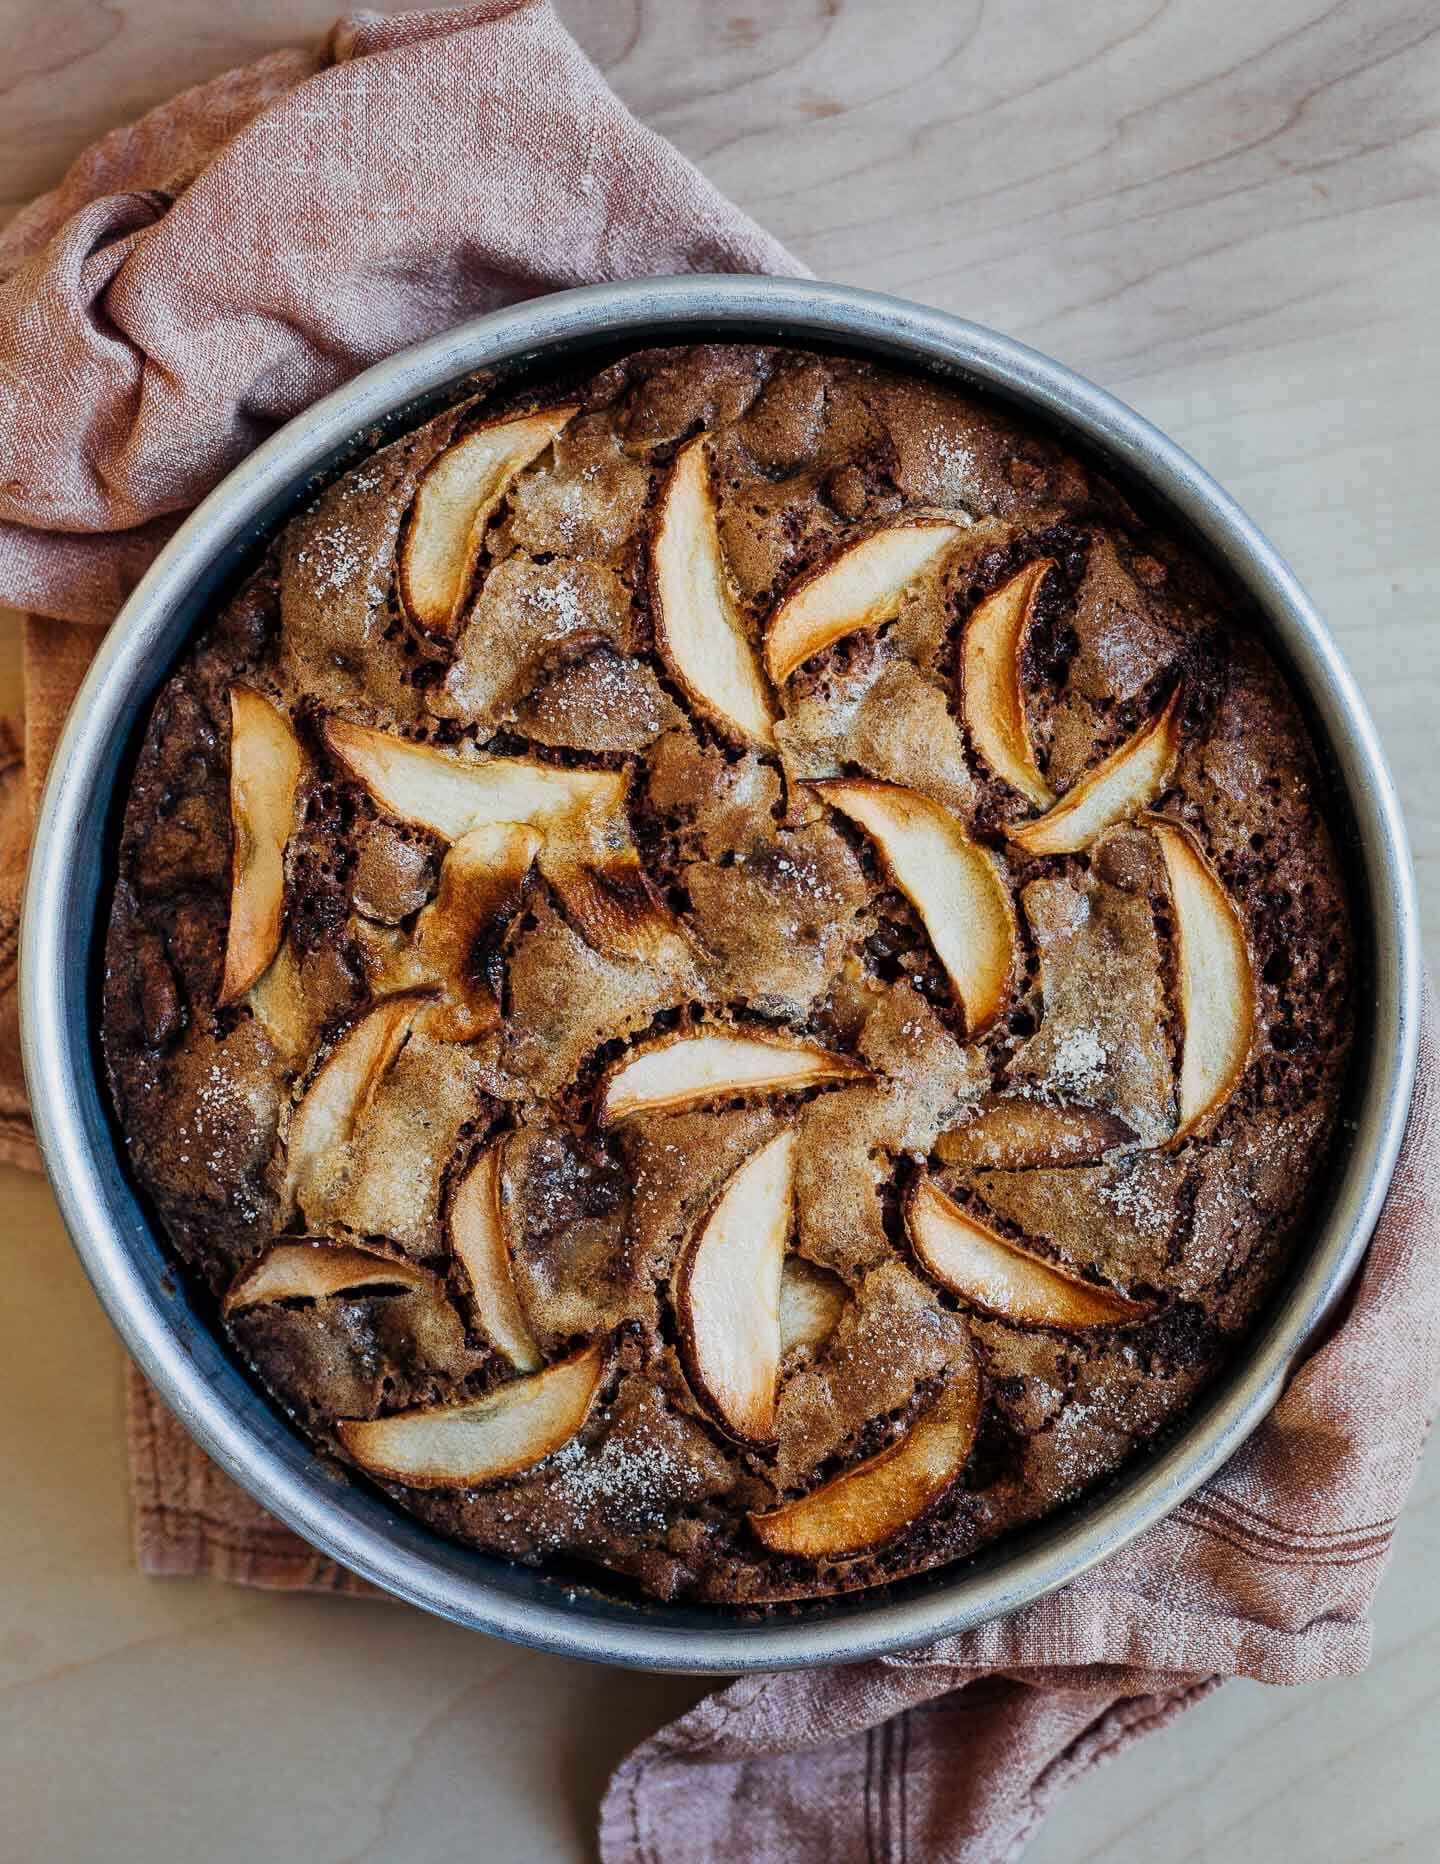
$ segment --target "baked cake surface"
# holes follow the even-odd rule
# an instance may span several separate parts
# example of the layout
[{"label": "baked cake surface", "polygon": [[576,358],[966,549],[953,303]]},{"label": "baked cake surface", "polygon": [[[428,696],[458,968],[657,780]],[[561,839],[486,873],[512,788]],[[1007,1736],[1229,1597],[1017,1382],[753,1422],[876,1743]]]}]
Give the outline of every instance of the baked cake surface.
[{"label": "baked cake surface", "polygon": [[102,1030],[112,1092],[136,1174],[237,1352],[313,1442],[455,1539],[526,1561],[573,1555],[665,1597],[757,1604],[875,1585],[959,1557],[1085,1493],[1179,1415],[1232,1353],[1305,1225],[1335,1118],[1349,1035],[1350,933],[1312,750],[1290,694],[1233,603],[1193,558],[1079,461],[992,404],[850,359],[719,345],[639,354],[541,396],[488,386],[359,460],[295,519],[161,691],[126,807],[107,947]]}]

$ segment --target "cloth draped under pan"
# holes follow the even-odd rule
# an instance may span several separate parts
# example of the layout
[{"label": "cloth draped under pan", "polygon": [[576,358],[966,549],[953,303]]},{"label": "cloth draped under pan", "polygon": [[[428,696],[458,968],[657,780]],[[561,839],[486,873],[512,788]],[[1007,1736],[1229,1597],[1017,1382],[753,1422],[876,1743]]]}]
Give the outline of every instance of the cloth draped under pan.
[{"label": "cloth draped under pan", "polygon": [[[15,919],[31,814],[61,721],[101,631],[178,517],[274,426],[375,359],[462,318],[554,288],[621,277],[704,271],[798,273],[798,263],[622,108],[546,5],[493,3],[460,11],[342,19],[319,52],[283,51],[190,92],[100,141],[0,238],[0,598],[25,611],[25,729],[0,733],[0,1158],[34,1165],[15,1040]],[[618,1771],[600,1816],[608,1864],[693,1858],[989,1860],[1014,1856],[1067,1783],[1234,1674],[1287,1684],[1358,1671],[1370,1653],[1369,1607],[1431,1417],[1440,1369],[1435,1046],[1427,1025],[1419,1089],[1401,1166],[1344,1321],[1300,1370],[1271,1418],[1203,1493],[1102,1567],[1014,1616],[924,1650],[831,1672],[746,1678],[644,1744]],[[133,1374],[129,1423],[139,1561],[150,1573],[210,1574],[249,1585],[346,1591],[367,1589],[271,1520],[210,1463]]]}]

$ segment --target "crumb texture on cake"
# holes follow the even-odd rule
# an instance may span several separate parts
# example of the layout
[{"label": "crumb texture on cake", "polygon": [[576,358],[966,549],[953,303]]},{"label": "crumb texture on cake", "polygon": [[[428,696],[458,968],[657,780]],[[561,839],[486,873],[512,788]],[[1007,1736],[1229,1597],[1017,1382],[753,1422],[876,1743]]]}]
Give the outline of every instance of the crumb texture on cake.
[{"label": "crumb texture on cake", "polygon": [[1304,1230],[1322,1177],[1350,1044],[1351,932],[1316,761],[1295,703],[1231,593],[1092,468],[991,403],[855,359],[719,344],[639,353],[534,392],[481,380],[420,427],[370,444],[284,528],[159,694],[129,787],[110,914],[102,1012],[109,1081],[135,1173],[232,1346],[317,1447],[459,1542],[657,1596],[761,1607],[890,1582],[952,1560],[1085,1494],[1178,1419],[1236,1349]]}]

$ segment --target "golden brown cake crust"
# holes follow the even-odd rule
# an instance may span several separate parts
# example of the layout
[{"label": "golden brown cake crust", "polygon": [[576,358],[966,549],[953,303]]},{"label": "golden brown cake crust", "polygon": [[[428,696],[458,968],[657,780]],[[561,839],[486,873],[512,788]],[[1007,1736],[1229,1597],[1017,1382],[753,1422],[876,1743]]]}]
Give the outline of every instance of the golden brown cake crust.
[{"label": "golden brown cake crust", "polygon": [[[576,1557],[657,1595],[753,1605],[874,1585],[953,1559],[1086,1493],[1181,1414],[1230,1356],[1304,1231],[1336,1117],[1350,1036],[1351,934],[1314,755],[1293,700],[1232,597],[1090,468],[992,404],[859,361],[770,348],[717,346],[638,353],[544,395],[475,393],[354,464],[295,519],[161,691],[126,808],[107,950],[102,1031],[113,1096],[136,1174],[236,1349],[310,1438],[449,1536],[523,1561]],[[722,591],[748,665],[761,669],[779,611],[828,572],[840,611],[857,549],[935,551],[866,621],[809,652],[779,685],[755,673],[756,714],[724,695],[719,634],[687,661],[658,543],[697,435]],[[548,1455],[495,1477],[394,1480],[360,1425],[474,1403],[582,1357],[595,1344],[601,1373]],[[236,689],[260,695],[299,748],[300,777],[285,829],[282,943],[257,983],[225,1002],[236,846],[231,781]],[[407,613],[396,582],[429,473],[483,426],[556,408],[557,437],[500,483],[451,621]],[[741,1289],[780,1359],[751,1383],[748,1436],[691,1314],[715,1270],[727,1190],[779,1139],[778,1245]],[[541,769],[543,802],[498,840],[479,814],[432,826],[363,777],[364,727],[448,754],[455,769]],[[1174,721],[1168,757],[1081,846],[1036,854],[1012,838],[1131,746]],[[798,1071],[788,1082],[657,1105],[634,1063],[709,1035]],[[868,1545],[834,1510],[756,1522],[846,1476],[899,1485],[926,1428],[955,1467],[910,1484],[909,1517]],[[984,694],[980,647],[1026,589],[1007,738]],[[943,1251],[977,1229],[995,1280],[971,1283]],[[366,1049],[369,1071],[333,1117],[320,1115]],[[487,1295],[484,1249],[499,1235],[504,1274]],[[752,1212],[723,1246],[761,1248]],[[946,943],[957,898],[976,916]],[[1010,956],[985,970],[986,937]]]}]

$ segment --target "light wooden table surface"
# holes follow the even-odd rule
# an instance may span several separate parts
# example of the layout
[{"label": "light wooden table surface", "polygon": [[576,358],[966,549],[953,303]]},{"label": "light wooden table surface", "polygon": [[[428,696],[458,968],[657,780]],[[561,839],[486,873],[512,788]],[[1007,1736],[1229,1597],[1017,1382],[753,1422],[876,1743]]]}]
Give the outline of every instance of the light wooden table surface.
[{"label": "light wooden table surface", "polygon": [[[1440,28],[1416,0],[994,1],[773,0],[744,12],[688,0],[561,0],[561,11],[623,97],[824,276],[911,295],[1014,333],[1104,383],[1176,436],[1246,504],[1296,567],[1338,633],[1374,711],[1408,808],[1432,950],[1440,922],[1436,476]],[[44,1186],[4,1172],[0,1192],[6,1286],[0,1304],[0,1558],[0,1859],[155,1864],[184,1860],[567,1860],[591,1854],[590,1813],[607,1770],[634,1739],[693,1699],[697,1687],[538,1658],[385,1605],[256,1596],[210,1583],[141,1580],[129,1563],[117,1346],[70,1255]],[[1287,1694],[1236,1684],[1080,1787],[1029,1852],[1032,1863],[1428,1859],[1440,1855],[1440,1779],[1433,1764],[1440,1699],[1440,1462],[1431,1454],[1377,1605],[1377,1661],[1367,1676]],[[7,0],[0,8],[0,212],[51,184],[84,141],[181,87],[328,23],[326,0]],[[16,655],[5,641],[0,698],[12,703]]]}]

